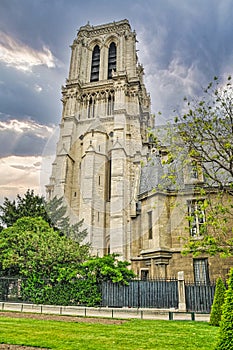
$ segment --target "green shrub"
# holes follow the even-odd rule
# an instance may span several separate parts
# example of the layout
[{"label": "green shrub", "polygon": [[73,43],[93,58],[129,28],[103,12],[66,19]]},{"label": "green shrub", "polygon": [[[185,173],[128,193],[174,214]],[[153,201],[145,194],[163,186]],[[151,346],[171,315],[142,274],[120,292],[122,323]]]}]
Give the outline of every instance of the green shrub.
[{"label": "green shrub", "polygon": [[52,283],[48,280],[34,280],[31,278],[27,278],[29,279],[23,281],[21,288],[21,292],[22,300],[38,304],[61,305],[80,305],[93,306],[100,305],[101,301],[101,293],[98,285],[89,279],[75,279],[68,281],[63,281]]},{"label": "green shrub", "polygon": [[216,283],[216,287],[214,297],[213,303],[211,309],[210,320],[210,324],[213,326],[219,326],[221,318],[222,312],[222,306],[223,306],[226,289],[224,284],[221,278],[218,278]]},{"label": "green shrub", "polygon": [[215,349],[216,350],[232,350],[233,348],[233,267],[230,272],[230,276],[228,280],[228,289],[226,292],[225,298],[222,310],[222,317],[221,319],[217,345]]}]

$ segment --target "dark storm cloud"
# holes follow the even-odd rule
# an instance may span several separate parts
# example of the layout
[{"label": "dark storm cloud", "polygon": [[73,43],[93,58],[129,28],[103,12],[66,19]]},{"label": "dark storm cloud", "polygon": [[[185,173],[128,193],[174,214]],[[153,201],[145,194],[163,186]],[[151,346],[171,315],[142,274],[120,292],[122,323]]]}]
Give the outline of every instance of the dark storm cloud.
[{"label": "dark storm cloud", "polygon": [[43,139],[40,138],[32,134],[28,133],[26,133],[22,136],[17,135],[13,132],[12,131],[2,132],[0,130],[0,157],[5,157],[9,156],[13,154],[18,156],[22,156],[29,155],[27,156],[36,155],[41,155],[45,146],[47,140]]},{"label": "dark storm cloud", "polygon": [[52,133],[54,129],[41,125],[37,124],[28,120],[23,121],[11,120],[12,121],[0,122],[0,157],[7,157],[11,155],[22,156],[37,156],[42,154],[46,144]]},{"label": "dark storm cloud", "polygon": [[9,116],[16,117],[19,119],[25,119],[25,117],[29,117],[37,122],[48,124],[58,123],[61,115],[61,104],[60,100],[61,96],[60,89],[61,87],[57,80],[57,74],[53,71],[49,71],[43,67],[38,67],[34,68],[34,74],[21,72],[16,69],[14,71],[11,67],[6,68],[0,63],[0,112]]},{"label": "dark storm cloud", "polygon": [[[141,20],[138,24],[137,30],[139,42],[139,57],[145,68],[145,79],[147,87],[151,94],[153,110],[156,112],[160,109],[166,117],[161,121],[166,123],[166,119],[170,117],[174,109],[181,111],[183,106],[182,103],[184,96],[193,96],[203,94],[202,88],[206,86],[213,78],[216,75],[220,77],[233,73],[232,63],[233,57],[233,47],[230,43],[233,32],[233,0],[219,1],[215,0],[199,1],[182,0],[180,1],[157,1],[153,3],[150,1],[143,4],[138,2],[135,6],[137,7],[137,12],[141,14]],[[149,11],[149,7],[153,8],[153,11]]]}]

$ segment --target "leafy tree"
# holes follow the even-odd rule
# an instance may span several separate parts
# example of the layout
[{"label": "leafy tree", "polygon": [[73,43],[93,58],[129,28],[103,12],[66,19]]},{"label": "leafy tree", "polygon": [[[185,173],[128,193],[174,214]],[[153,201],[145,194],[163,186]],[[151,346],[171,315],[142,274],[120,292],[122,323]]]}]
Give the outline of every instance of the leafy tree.
[{"label": "leafy tree", "polygon": [[0,219],[3,225],[0,229],[1,230],[4,226],[8,227],[13,225],[19,218],[26,217],[42,217],[51,227],[60,232],[60,234],[65,235],[72,238],[78,242],[82,242],[85,237],[86,237],[87,233],[86,229],[81,229],[82,223],[83,225],[83,220],[75,224],[71,224],[68,216],[66,215],[67,209],[63,202],[63,198],[61,197],[59,198],[55,197],[51,200],[47,202],[43,196],[36,195],[33,190],[28,189],[24,196],[17,195],[16,200],[11,201],[6,197],[4,201],[0,208]]},{"label": "leafy tree", "polygon": [[47,277],[51,281],[56,281],[68,279],[75,276],[81,263],[86,259],[89,253],[89,246],[80,244],[65,236],[61,236],[57,231],[50,227],[48,223],[41,218],[25,217],[17,220],[11,227],[3,229],[0,236],[0,264],[3,271],[17,274],[24,277],[29,277],[36,276],[36,278],[46,279]]},{"label": "leafy tree", "polygon": [[0,207],[0,213],[1,211],[0,219],[3,225],[7,227],[11,226],[20,218],[25,216],[32,217],[42,217],[48,219],[44,204],[45,202],[43,197],[35,194],[33,190],[28,189],[24,196],[17,195],[16,200],[11,201],[7,198],[5,198],[3,203]]},{"label": "leafy tree", "polygon": [[[154,141],[159,150],[164,151],[164,144],[166,144],[166,149],[167,155],[164,162],[170,168],[164,179],[165,188],[169,180],[176,186],[177,191],[184,188],[184,179],[181,174],[187,171],[188,174],[195,173],[193,177],[197,179],[189,184],[189,190],[193,191],[196,197],[199,201],[200,212],[205,212],[205,219],[201,227],[202,231],[200,232],[202,239],[197,239],[192,237],[187,241],[186,248],[186,252],[197,255],[203,252],[212,255],[219,253],[223,256],[233,256],[232,222],[233,216],[233,110],[233,89],[230,76],[225,83],[220,84],[216,76],[213,82],[208,85],[201,99],[187,100],[187,111],[182,115],[176,116],[174,125],[168,125],[164,131],[166,136],[161,140],[154,134]],[[190,215],[188,219],[191,224],[192,217]]]},{"label": "leafy tree", "polygon": [[117,254],[110,254],[102,257],[93,257],[84,262],[82,265],[83,270],[82,275],[85,277],[94,281],[98,284],[100,284],[104,281],[110,281],[114,283],[118,282],[119,283],[126,284],[135,277],[134,272],[128,268],[130,264],[126,261],[117,260]]},{"label": "leafy tree", "polygon": [[3,229],[0,236],[0,270],[3,275],[17,275],[22,278],[21,293],[23,299],[35,303],[63,304],[64,305],[82,303],[93,305],[100,301],[99,291],[97,291],[97,285],[91,280],[78,280],[77,275],[79,272],[81,264],[89,257],[89,245],[80,245],[80,243],[66,236],[61,236],[59,232],[50,227],[48,223],[41,218],[24,217],[19,219],[10,227]]},{"label": "leafy tree", "polygon": [[230,274],[230,276],[228,280],[228,289],[226,292],[225,300],[223,305],[221,322],[220,323],[220,327],[218,341],[217,345],[215,349],[218,350],[229,350],[233,349],[233,269],[231,269]]},{"label": "leafy tree", "polygon": [[62,197],[58,198],[55,196],[49,201],[44,203],[44,205],[46,210],[47,220],[45,221],[49,222],[51,227],[58,230],[64,235],[73,239],[79,242],[82,242],[84,238],[85,238],[87,234],[87,230],[86,229],[82,230],[81,229],[84,220],[82,220],[74,224],[70,224],[70,221],[68,216],[66,215],[67,209],[63,202],[63,198]]},{"label": "leafy tree", "polygon": [[226,288],[221,278],[218,278],[216,283],[216,287],[215,292],[213,303],[211,309],[210,320],[210,324],[213,326],[219,326],[221,318],[222,312],[222,308],[224,301],[225,296]]},{"label": "leafy tree", "polygon": [[176,118],[175,121],[178,125],[178,132],[182,142],[187,148],[189,156],[199,161],[206,177],[209,179],[211,184],[219,186],[232,195],[233,193],[233,188],[231,184],[233,177],[233,95],[231,79],[229,75],[227,83],[220,85],[216,76],[204,91],[205,95],[201,100],[187,101],[188,112],[183,115]]}]

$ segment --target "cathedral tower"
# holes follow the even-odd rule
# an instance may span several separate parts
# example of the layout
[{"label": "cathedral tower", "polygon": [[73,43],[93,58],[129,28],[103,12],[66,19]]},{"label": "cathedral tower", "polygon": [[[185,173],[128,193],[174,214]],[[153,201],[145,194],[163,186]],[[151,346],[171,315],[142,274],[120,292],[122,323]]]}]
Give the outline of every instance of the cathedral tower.
[{"label": "cathedral tower", "polygon": [[136,35],[126,20],[96,26],[86,25],[81,27],[71,47],[72,51],[69,74],[66,84],[62,89],[63,112],[60,127],[60,134],[50,182],[47,188],[48,197],[61,196],[65,198],[70,217],[76,221],[84,219],[84,224],[88,231],[87,239],[91,244],[95,253],[102,255],[109,253],[117,253],[124,259],[130,259],[131,254],[132,228],[131,218],[136,210],[136,201],[135,194],[140,174],[140,161],[146,157],[148,151],[147,134],[147,128],[153,126],[150,111],[150,99],[143,82],[143,68],[138,62],[136,51]]}]

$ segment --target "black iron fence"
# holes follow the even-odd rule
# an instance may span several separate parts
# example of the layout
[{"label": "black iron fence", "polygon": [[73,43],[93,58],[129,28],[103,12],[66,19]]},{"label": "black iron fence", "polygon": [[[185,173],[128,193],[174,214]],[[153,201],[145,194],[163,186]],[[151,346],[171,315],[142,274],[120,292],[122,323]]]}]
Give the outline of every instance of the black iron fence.
[{"label": "black iron fence", "polygon": [[186,307],[188,311],[203,312],[209,313],[211,309],[211,304],[212,306],[215,290],[215,283],[201,284],[189,283],[185,283],[185,289]]},{"label": "black iron fence", "polygon": [[119,307],[125,307],[148,308],[178,308],[178,285],[177,280],[173,279],[174,280],[155,280],[151,281],[137,280],[129,282],[129,285],[122,285],[106,282],[102,284],[102,306]]},{"label": "black iron fence", "polygon": [[[179,305],[179,292],[178,281],[175,279],[163,280],[157,279],[159,280],[136,280],[129,282],[129,285],[123,285],[116,283],[104,282],[101,287],[102,297],[101,306],[116,307],[149,308],[171,309],[170,308],[178,309]],[[213,301],[215,289],[215,284],[205,284],[185,283],[185,299],[187,311],[201,312],[208,313],[210,312]],[[0,301],[17,302],[30,302],[30,300],[25,300],[22,295],[22,280],[17,278],[8,278],[0,277]]]}]

